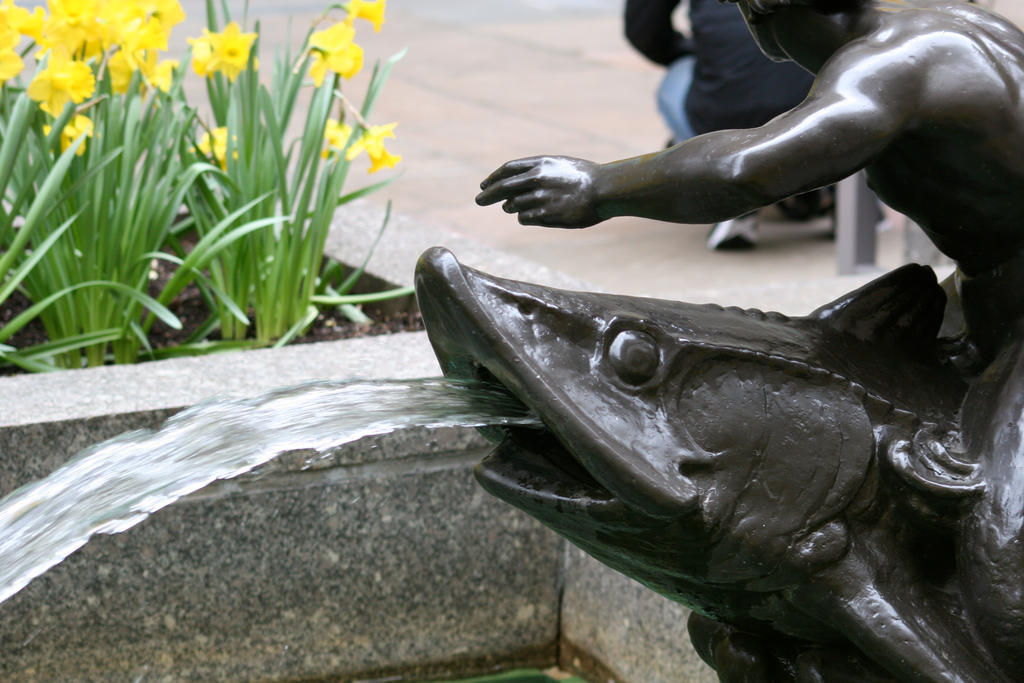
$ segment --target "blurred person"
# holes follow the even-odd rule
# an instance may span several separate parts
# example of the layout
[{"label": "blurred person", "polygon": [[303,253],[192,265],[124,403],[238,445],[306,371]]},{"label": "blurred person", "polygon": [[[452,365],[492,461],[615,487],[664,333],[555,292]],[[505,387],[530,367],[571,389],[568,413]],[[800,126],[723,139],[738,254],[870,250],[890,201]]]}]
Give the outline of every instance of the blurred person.
[{"label": "blurred person", "polygon": [[[657,92],[657,106],[672,135],[669,144],[673,145],[698,135],[718,130],[755,128],[799,104],[807,94],[813,82],[813,75],[795,64],[773,62],[761,52],[737,9],[718,0],[687,0],[691,37],[687,37],[674,26],[673,14],[684,0],[627,0],[625,6],[625,34],[629,42],[650,61],[667,68]],[[709,234],[708,247],[712,249],[749,248],[755,244],[757,236],[757,212],[751,212],[743,216],[716,223]],[[779,208],[787,217],[802,220],[824,212],[824,207],[833,201],[828,190],[815,190],[779,202]]]}]

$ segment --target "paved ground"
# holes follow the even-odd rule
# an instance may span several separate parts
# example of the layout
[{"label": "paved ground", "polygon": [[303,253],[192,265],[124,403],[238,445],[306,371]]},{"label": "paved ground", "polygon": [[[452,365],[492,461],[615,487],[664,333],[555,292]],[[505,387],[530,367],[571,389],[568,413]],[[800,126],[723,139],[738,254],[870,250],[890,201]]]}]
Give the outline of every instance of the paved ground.
[{"label": "paved ground", "polygon": [[[808,225],[765,221],[761,246],[749,253],[710,253],[703,247],[707,226],[683,226],[633,218],[617,219],[581,232],[522,227],[497,207],[479,208],[472,202],[480,180],[506,159],[540,153],[557,153],[607,161],[656,150],[668,136],[654,109],[653,93],[661,73],[634,53],[621,36],[621,0],[388,0],[388,23],[379,35],[364,28],[360,38],[369,58],[385,57],[407,46],[408,55],[395,69],[372,118],[378,122],[399,121],[392,149],[403,156],[403,175],[373,200],[393,199],[395,209],[559,269],[615,292],[677,297],[699,290],[821,279],[835,275],[834,241],[829,240],[827,220]],[[268,42],[285,40],[288,16],[292,18],[294,36],[300,35],[326,3],[305,1],[287,3],[251,0],[250,15],[262,19]],[[886,269],[902,263],[903,227],[898,224],[880,237],[879,264]],[[190,22],[175,32],[183,44],[185,35],[198,35],[204,4],[201,0],[183,0]],[[1024,22],[1024,4],[1016,0],[998,0],[996,8]],[[359,97],[359,82],[347,90]]]}]

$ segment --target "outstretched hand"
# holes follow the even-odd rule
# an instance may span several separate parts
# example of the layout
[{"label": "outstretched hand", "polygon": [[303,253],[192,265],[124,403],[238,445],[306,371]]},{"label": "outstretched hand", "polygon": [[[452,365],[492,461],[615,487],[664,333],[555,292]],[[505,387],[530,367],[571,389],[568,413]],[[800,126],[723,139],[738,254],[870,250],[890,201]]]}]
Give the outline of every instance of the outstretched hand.
[{"label": "outstretched hand", "polygon": [[481,183],[481,192],[475,199],[481,207],[504,201],[503,208],[507,213],[517,213],[520,224],[565,228],[584,228],[602,221],[596,210],[595,174],[599,165],[585,160],[559,156],[538,156],[506,162]]}]

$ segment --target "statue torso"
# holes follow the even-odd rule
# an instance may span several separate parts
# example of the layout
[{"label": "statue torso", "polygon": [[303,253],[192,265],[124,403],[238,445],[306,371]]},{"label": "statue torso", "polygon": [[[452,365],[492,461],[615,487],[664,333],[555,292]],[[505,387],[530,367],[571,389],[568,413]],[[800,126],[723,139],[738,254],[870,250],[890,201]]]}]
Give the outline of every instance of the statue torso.
[{"label": "statue torso", "polygon": [[962,3],[931,3],[935,8],[916,8],[885,15],[880,29],[862,41],[884,58],[892,58],[892,70],[907,70],[907,62],[920,62],[908,83],[882,96],[896,100],[884,104],[902,109],[907,120],[901,133],[867,169],[872,186],[883,200],[919,223],[942,251],[957,261],[967,273],[987,271],[1024,248],[1024,202],[1020,199],[1024,181],[1024,33],[1001,18]]}]

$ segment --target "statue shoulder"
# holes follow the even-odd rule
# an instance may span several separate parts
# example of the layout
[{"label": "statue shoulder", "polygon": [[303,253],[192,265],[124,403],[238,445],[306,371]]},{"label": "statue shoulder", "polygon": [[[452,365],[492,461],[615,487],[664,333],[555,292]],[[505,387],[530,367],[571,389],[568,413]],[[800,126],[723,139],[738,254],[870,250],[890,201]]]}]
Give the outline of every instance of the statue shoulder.
[{"label": "statue shoulder", "polygon": [[1011,30],[994,21],[992,26],[972,24],[964,17],[932,11],[892,12],[873,31],[844,45],[820,70],[813,91],[826,96],[831,93],[873,101],[887,109],[916,114],[940,113],[948,107],[961,108],[965,106],[981,109],[1002,105],[1008,97],[1017,101],[1024,78],[1024,34],[1015,29]]},{"label": "statue shoulder", "polygon": [[997,70],[1005,66],[1018,66],[1024,58],[1024,32],[1007,20],[978,6],[958,1],[947,6],[928,9],[918,8],[884,13],[878,27],[865,36],[862,47],[879,51],[899,51],[906,57],[916,61],[923,58],[927,61],[920,65],[926,67],[969,62],[975,67]]}]

